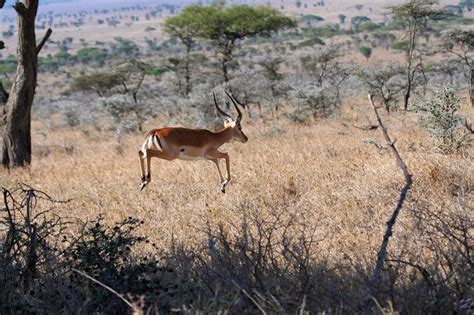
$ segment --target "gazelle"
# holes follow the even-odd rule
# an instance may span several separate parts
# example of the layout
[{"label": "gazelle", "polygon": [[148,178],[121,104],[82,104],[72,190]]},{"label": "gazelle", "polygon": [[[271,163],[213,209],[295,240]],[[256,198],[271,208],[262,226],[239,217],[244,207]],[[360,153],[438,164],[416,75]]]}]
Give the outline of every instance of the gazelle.
[{"label": "gazelle", "polygon": [[[225,194],[225,189],[231,178],[230,171],[230,162],[228,154],[218,150],[224,144],[234,140],[244,143],[248,141],[247,136],[243,133],[241,125],[242,114],[233,97],[226,92],[227,95],[231,100],[238,114],[236,119],[221,109],[218,104],[214,93],[214,103],[218,113],[225,119],[224,128],[218,132],[214,132],[203,129],[191,129],[178,127],[155,129],[151,130],[147,135],[139,153],[142,175],[140,191],[151,181],[151,158],[156,157],[170,161],[175,159],[188,160],[209,160],[214,162],[217,168],[220,177],[221,191]],[[226,164],[227,176],[224,180],[219,164],[219,159],[225,159]],[[145,164],[146,166],[147,175],[145,177]]]}]

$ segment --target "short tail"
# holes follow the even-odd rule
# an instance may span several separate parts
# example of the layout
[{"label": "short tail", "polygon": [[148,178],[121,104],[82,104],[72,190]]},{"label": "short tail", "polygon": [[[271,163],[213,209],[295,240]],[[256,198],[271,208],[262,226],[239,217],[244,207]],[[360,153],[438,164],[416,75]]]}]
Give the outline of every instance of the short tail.
[{"label": "short tail", "polygon": [[154,131],[155,130],[153,130],[148,133],[142,146],[140,151],[142,152],[143,156],[146,156],[146,151],[147,149],[151,149],[155,150],[162,151],[162,148],[160,140],[158,136]]}]

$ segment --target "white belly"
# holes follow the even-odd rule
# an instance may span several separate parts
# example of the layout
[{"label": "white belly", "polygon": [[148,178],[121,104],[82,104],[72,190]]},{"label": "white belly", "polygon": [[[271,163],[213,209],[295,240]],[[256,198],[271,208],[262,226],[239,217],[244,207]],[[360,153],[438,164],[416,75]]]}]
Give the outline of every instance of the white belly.
[{"label": "white belly", "polygon": [[181,153],[178,155],[178,159],[185,160],[202,160],[206,159],[205,157],[201,156],[190,156],[183,153]]}]

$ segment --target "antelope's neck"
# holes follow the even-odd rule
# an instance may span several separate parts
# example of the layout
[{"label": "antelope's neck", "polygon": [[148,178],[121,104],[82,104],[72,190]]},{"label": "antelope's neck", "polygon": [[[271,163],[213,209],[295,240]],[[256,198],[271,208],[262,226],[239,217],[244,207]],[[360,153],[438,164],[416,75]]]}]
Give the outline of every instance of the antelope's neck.
[{"label": "antelope's neck", "polygon": [[215,133],[216,136],[218,140],[219,146],[231,141],[232,139],[232,127],[225,127],[225,128]]}]

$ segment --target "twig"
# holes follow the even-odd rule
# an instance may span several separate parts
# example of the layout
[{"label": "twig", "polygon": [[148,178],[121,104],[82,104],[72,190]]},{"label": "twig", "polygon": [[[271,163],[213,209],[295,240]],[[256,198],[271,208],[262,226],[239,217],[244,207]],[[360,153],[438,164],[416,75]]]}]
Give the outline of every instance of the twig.
[{"label": "twig", "polygon": [[407,265],[416,269],[421,273],[425,280],[429,285],[433,286],[435,285],[433,281],[432,282],[432,277],[428,271],[423,267],[420,265],[399,259],[389,259],[385,260],[388,262],[392,262]]},{"label": "twig", "polygon": [[140,314],[144,313],[141,310],[126,299],[119,293],[110,287],[90,276],[84,272],[76,269],[72,268],[73,271],[79,274],[97,284],[98,284],[108,290],[119,298],[131,308],[134,312],[134,314]]},{"label": "twig", "polygon": [[258,302],[244,289],[239,286],[236,281],[232,280],[233,284],[248,298],[253,302],[253,304],[257,306],[257,307],[261,312],[261,313],[266,315],[267,314],[266,312]]},{"label": "twig", "polygon": [[382,146],[383,145],[378,144],[375,140],[369,139],[367,139],[362,142],[368,144],[373,144],[378,150],[382,151],[387,150],[387,148]]},{"label": "twig", "polygon": [[304,315],[306,306],[306,302],[307,296],[306,293],[303,298],[301,306],[300,305],[299,315]]},{"label": "twig", "polygon": [[354,124],[352,126],[355,128],[367,131],[374,130],[378,128],[380,126],[378,125],[374,125],[362,126],[358,126]]},{"label": "twig", "polygon": [[[405,184],[400,193],[397,204],[390,218],[387,222],[387,227],[378,253],[376,265],[373,271],[370,281],[370,291],[372,292],[379,282],[385,259],[389,240],[392,235],[394,225],[405,200],[408,191],[411,187],[412,183],[412,177],[409,173],[408,169],[395,146],[395,142],[391,139],[385,126],[384,126],[376,107],[373,102],[372,95],[368,95],[370,104],[372,107],[376,116],[378,123],[387,142],[394,156],[399,167],[402,171],[405,178]],[[365,306],[366,312],[369,308],[372,300],[370,297],[366,299]]]}]

